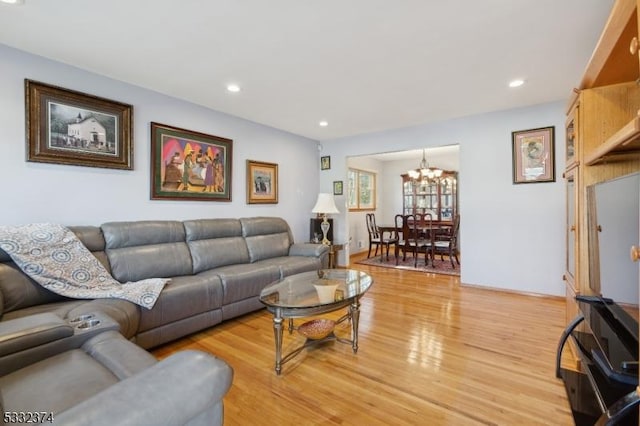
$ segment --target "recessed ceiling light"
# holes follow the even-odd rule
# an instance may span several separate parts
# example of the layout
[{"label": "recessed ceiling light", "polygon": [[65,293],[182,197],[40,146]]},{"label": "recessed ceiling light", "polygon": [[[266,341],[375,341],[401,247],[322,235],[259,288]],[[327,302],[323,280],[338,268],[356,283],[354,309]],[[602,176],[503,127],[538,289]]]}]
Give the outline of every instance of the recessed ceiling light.
[{"label": "recessed ceiling light", "polygon": [[238,85],[234,84],[230,84],[227,86],[227,90],[230,92],[238,92],[240,91],[240,87]]},{"label": "recessed ceiling light", "polygon": [[319,126],[323,127],[327,127],[329,123],[326,121],[324,120],[319,122]]},{"label": "recessed ceiling light", "polygon": [[509,83],[509,87],[514,88],[522,86],[525,82],[526,81],[519,79],[515,79],[517,80],[514,80]]},{"label": "recessed ceiling light", "polygon": [[14,5],[24,4],[24,0],[0,0],[3,3]]}]

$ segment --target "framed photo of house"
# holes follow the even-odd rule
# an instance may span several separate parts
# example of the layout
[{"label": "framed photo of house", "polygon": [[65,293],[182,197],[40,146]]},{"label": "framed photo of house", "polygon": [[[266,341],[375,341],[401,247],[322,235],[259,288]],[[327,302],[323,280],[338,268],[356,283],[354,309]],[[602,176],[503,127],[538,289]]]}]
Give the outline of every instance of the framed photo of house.
[{"label": "framed photo of house", "polygon": [[321,159],[321,170],[329,170],[331,167],[330,156],[322,156]]},{"label": "framed photo of house", "polygon": [[343,195],[343,181],[334,181],[333,184],[333,194],[336,195]]},{"label": "framed photo of house", "polygon": [[554,126],[548,127],[512,132],[512,158],[513,184],[530,183],[551,182],[555,182],[555,158],[554,135]]},{"label": "framed photo of house", "polygon": [[132,170],[133,166],[132,118],[133,109],[131,105],[31,80],[25,78],[26,127],[27,161],[82,166]]},{"label": "framed photo of house", "polygon": [[204,201],[231,201],[232,177],[232,140],[221,137],[152,122],[151,127],[151,199],[189,200]]},{"label": "framed photo of house", "polygon": [[247,177],[246,181],[247,187],[247,204],[278,204],[278,164],[251,160],[247,160]]}]

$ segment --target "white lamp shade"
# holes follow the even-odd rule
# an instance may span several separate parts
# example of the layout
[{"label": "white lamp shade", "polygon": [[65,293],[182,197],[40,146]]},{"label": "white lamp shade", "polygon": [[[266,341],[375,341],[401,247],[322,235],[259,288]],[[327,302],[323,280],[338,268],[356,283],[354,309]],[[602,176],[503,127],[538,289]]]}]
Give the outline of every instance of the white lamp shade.
[{"label": "white lamp shade", "polygon": [[312,210],[312,213],[328,214],[332,214],[340,213],[336,206],[334,199],[333,194],[327,193],[319,193],[317,201],[315,205]]}]

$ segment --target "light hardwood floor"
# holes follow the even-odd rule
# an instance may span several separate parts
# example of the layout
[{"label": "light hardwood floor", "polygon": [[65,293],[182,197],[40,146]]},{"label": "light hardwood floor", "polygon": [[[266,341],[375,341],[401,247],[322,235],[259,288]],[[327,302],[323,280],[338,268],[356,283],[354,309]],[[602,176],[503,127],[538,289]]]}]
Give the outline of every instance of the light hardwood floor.
[{"label": "light hardwood floor", "polygon": [[[235,319],[153,350],[159,359],[176,351],[191,348],[207,351],[226,360],[234,369],[234,384],[224,400],[225,425],[572,425],[573,421],[562,382],[554,376],[555,349],[564,324],[565,308],[563,299],[540,297],[461,286],[458,277],[388,269],[351,264],[351,268],[364,270],[374,277],[374,285],[361,300],[360,349],[354,356],[349,345],[333,342],[304,352],[284,365],[281,377],[274,373],[274,346],[271,315],[264,310]],[[285,347],[292,348],[303,341],[299,335],[288,336],[285,331]]]}]

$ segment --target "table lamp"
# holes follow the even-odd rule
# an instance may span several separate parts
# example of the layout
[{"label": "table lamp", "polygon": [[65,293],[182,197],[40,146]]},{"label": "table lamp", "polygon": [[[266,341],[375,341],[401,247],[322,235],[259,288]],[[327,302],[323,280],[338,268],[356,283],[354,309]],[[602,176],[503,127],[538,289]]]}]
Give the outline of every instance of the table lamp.
[{"label": "table lamp", "polygon": [[327,219],[327,214],[332,214],[339,213],[334,201],[333,195],[329,193],[319,193],[317,201],[315,205],[312,210],[312,212],[322,216],[321,229],[323,233],[323,237],[322,244],[326,245],[330,245],[331,243],[327,238],[327,232],[329,231],[330,225]]}]

